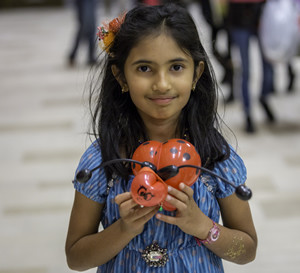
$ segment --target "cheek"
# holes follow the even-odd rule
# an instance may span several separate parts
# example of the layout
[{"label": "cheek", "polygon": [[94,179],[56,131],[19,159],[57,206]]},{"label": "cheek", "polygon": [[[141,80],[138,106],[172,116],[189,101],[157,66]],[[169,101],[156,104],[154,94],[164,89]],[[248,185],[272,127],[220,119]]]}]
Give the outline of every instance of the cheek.
[{"label": "cheek", "polygon": [[186,73],[180,77],[176,78],[173,83],[173,86],[179,91],[177,92],[186,93],[190,93],[192,89],[193,81],[193,75],[190,73]]},{"label": "cheek", "polygon": [[180,85],[177,86],[178,91],[183,98],[187,100],[188,100],[190,96],[192,91],[192,87],[191,84],[185,84],[187,83]]},{"label": "cheek", "polygon": [[141,77],[136,77],[138,76],[133,75],[130,73],[129,72],[126,78],[127,84],[129,88],[130,91],[135,94],[139,95],[145,91],[145,90],[149,89],[149,82],[148,80]]},{"label": "cheek", "polygon": [[131,93],[138,96],[143,94],[142,93],[146,90],[146,89],[147,84],[141,81],[130,81],[132,82],[128,82],[128,86]]},{"label": "cheek", "polygon": [[183,97],[181,105],[182,105],[181,109],[185,107],[187,104],[190,98],[190,94],[192,94],[191,93],[187,94],[184,96]]},{"label": "cheek", "polygon": [[134,81],[129,81],[127,82],[129,89],[129,93],[132,100],[136,105],[141,103],[144,98],[145,100],[145,95],[150,92],[149,91],[150,87],[149,88],[149,83],[146,81],[138,80],[140,81],[135,80],[137,81],[132,80]]},{"label": "cheek", "polygon": [[142,93],[143,92],[139,92],[138,89],[131,88],[130,90],[129,88],[129,94],[131,98],[132,101],[137,108],[143,108],[143,105],[144,97]]}]

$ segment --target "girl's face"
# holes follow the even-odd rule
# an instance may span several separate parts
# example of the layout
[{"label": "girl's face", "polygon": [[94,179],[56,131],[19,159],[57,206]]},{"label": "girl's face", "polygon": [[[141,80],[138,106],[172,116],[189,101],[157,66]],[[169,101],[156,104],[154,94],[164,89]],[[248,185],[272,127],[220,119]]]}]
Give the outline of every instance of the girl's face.
[{"label": "girl's face", "polygon": [[159,120],[164,121],[170,120],[175,121],[177,120],[181,111],[188,101],[191,93],[192,88],[200,77],[205,66],[201,61],[196,69],[196,78],[194,73],[195,71],[193,58],[182,51],[172,37],[164,34],[157,36],[150,36],[140,41],[131,51],[125,63],[124,72],[125,79],[119,83],[129,91],[131,98],[144,122],[154,122]]}]

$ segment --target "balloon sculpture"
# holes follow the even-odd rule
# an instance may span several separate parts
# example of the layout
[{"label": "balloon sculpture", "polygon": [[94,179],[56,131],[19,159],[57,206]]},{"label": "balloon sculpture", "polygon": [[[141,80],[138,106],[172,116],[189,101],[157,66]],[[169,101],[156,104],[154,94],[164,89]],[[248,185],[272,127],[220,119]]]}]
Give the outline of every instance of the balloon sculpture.
[{"label": "balloon sculpture", "polygon": [[92,169],[83,169],[78,172],[75,179],[80,183],[85,183],[91,178],[94,171],[100,168],[119,162],[130,162],[132,165],[132,170],[135,177],[132,182],[131,189],[132,196],[136,203],[146,207],[159,205],[164,209],[170,211],[177,209],[166,201],[168,184],[174,188],[179,189],[179,184],[182,182],[189,186],[193,185],[199,177],[201,170],[219,179],[235,188],[235,192],[238,198],[242,200],[249,200],[252,195],[252,191],[244,185],[236,185],[232,182],[201,166],[201,159],[194,146],[186,140],[180,139],[172,139],[164,143],[156,141],[148,141],[141,144],[134,153],[132,159],[120,158],[104,162]]},{"label": "balloon sculpture", "polygon": [[264,7],[259,28],[259,36],[261,41],[261,45],[265,56],[268,60],[274,63],[281,62],[288,62],[296,55],[300,44],[299,14],[300,8],[299,1],[276,0],[278,1],[267,1]]},{"label": "balloon sculpture", "polygon": [[199,176],[201,170],[190,167],[180,168],[177,167],[184,165],[193,165],[201,167],[201,160],[193,145],[187,141],[182,139],[172,139],[164,143],[156,141],[148,141],[141,144],[134,153],[132,159],[141,162],[149,162],[151,167],[143,167],[139,164],[132,163],[132,170],[135,177],[132,182],[131,189],[132,196],[135,202],[143,206],[150,206],[161,205],[166,210],[171,211],[177,209],[165,201],[167,194],[167,186],[169,185],[179,190],[179,184],[182,182],[189,186],[193,185]]}]

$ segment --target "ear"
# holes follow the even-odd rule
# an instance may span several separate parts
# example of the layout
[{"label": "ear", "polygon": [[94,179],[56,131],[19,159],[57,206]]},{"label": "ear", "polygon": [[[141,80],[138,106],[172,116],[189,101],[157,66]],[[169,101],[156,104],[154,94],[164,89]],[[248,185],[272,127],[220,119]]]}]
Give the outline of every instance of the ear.
[{"label": "ear", "polygon": [[205,66],[204,62],[202,61],[201,60],[198,64],[198,66],[196,68],[195,73],[195,77],[194,82],[196,83],[200,78],[204,70]]},{"label": "ear", "polygon": [[119,69],[116,65],[112,65],[111,68],[113,74],[115,78],[123,89],[124,87],[125,85],[126,87],[126,82],[124,78],[124,77]]}]

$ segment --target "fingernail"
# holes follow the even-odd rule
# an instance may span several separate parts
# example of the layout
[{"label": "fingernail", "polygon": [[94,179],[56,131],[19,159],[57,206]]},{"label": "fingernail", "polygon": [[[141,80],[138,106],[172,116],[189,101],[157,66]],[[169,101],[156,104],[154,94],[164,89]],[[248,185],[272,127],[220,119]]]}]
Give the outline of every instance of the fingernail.
[{"label": "fingernail", "polygon": [[168,192],[172,191],[173,188],[170,186],[168,186]]},{"label": "fingernail", "polygon": [[171,200],[172,197],[169,195],[167,195],[166,200]]},{"label": "fingernail", "polygon": [[184,189],[185,185],[184,183],[181,183],[180,182],[179,187],[181,190]]}]

